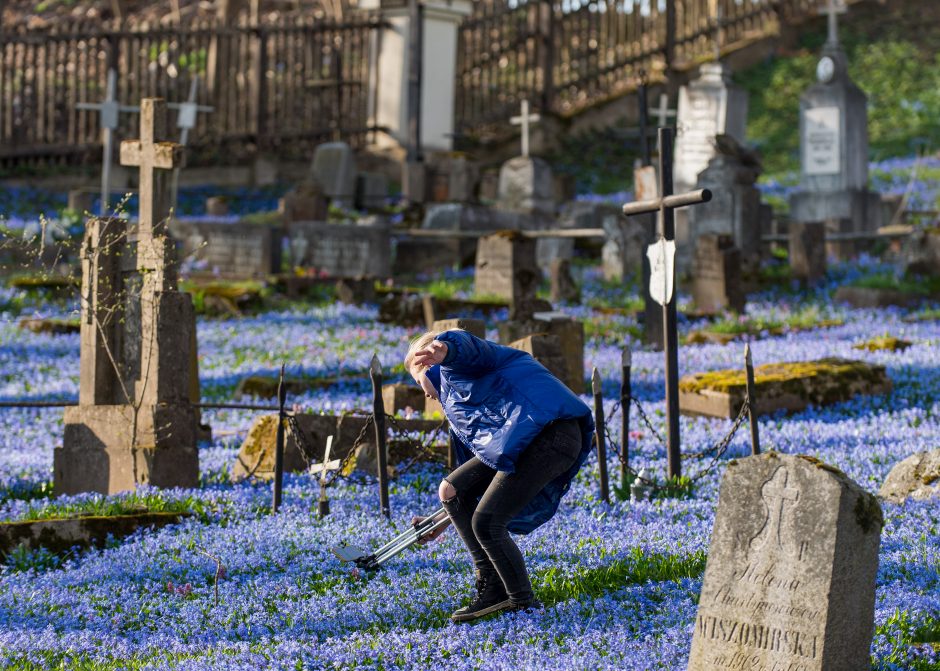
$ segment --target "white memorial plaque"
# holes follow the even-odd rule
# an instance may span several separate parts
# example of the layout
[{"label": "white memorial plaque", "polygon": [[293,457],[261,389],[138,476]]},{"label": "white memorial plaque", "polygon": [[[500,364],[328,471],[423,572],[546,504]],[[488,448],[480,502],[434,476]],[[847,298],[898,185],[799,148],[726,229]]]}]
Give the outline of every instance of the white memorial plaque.
[{"label": "white memorial plaque", "polygon": [[803,172],[807,175],[829,175],[841,173],[840,120],[840,110],[836,106],[807,109],[804,114],[803,159]]},{"label": "white memorial plaque", "polygon": [[672,299],[674,279],[674,262],[676,250],[675,240],[667,240],[660,238],[657,242],[652,244],[648,247],[647,254],[650,264],[650,282],[649,289],[651,297],[663,307]]}]

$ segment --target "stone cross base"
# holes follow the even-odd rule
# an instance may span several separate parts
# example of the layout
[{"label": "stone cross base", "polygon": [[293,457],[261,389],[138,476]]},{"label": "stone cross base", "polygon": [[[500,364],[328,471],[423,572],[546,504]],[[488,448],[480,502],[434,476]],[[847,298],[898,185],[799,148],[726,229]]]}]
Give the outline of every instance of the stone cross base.
[{"label": "stone cross base", "polygon": [[76,406],[65,409],[64,444],[54,450],[54,488],[57,495],[93,491],[108,494],[135,489],[138,485],[145,484],[161,487],[198,487],[197,414],[193,406],[161,404],[141,407],[137,414],[137,447],[131,446],[135,415],[133,408],[127,405]]}]

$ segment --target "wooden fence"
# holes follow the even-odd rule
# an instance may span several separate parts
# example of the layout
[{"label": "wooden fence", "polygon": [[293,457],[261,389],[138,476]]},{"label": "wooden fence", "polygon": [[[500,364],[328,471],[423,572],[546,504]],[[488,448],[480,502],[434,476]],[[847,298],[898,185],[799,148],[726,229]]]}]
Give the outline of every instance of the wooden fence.
[{"label": "wooden fence", "polygon": [[477,134],[489,124],[502,122],[518,112],[520,100],[527,97],[539,110],[570,117],[590,106],[635,89],[644,73],[652,82],[662,81],[672,72],[686,70],[714,56],[717,47],[728,53],[751,41],[776,34],[782,24],[797,22],[816,15],[820,0],[520,0],[510,3],[500,0],[476,1],[474,14],[462,25],[459,47],[457,121],[459,134]]},{"label": "wooden fence", "polygon": [[[258,147],[281,153],[310,155],[308,146],[338,136],[354,144],[362,144],[368,131],[367,113],[370,43],[380,23],[365,16],[353,22],[338,23],[304,20],[252,26],[226,26],[210,23],[174,28],[139,26],[132,30],[109,30],[93,24],[60,25],[47,32],[9,32],[0,36],[0,167],[27,164],[71,163],[96,158],[102,142],[97,111],[76,109],[76,102],[100,102],[105,96],[107,73],[111,66],[118,72],[116,98],[124,104],[138,104],[141,97],[160,96],[171,102],[182,102],[188,98],[192,77],[200,77],[199,103],[215,107],[214,114],[199,114],[198,125],[190,135],[190,145],[211,161],[224,151],[236,152]],[[122,114],[118,137],[137,137],[137,114]]]}]

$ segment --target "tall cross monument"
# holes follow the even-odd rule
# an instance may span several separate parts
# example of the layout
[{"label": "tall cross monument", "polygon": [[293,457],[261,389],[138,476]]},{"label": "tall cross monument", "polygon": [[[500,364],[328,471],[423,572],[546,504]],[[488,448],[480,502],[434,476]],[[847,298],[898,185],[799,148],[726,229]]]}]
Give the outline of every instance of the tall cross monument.
[{"label": "tall cross monument", "polygon": [[190,296],[178,290],[174,245],[167,232],[169,208],[168,174],[180,162],[181,146],[159,140],[165,136],[166,106],[162,99],[143,99],[141,107],[141,139],[121,142],[121,164],[139,167],[139,217],[135,228],[117,219],[93,219],[87,222],[82,257],[80,404],[66,409],[63,445],[54,451],[55,492],[69,494],[93,490],[106,494],[133,489],[142,484],[166,487],[194,487],[198,485],[197,412],[190,399],[190,356],[196,321]]}]

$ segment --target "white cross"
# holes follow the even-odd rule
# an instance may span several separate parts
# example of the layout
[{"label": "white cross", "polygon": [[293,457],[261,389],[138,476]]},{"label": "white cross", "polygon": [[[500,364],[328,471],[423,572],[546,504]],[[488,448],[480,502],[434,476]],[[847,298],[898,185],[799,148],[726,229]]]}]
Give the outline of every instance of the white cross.
[{"label": "white cross", "polygon": [[540,120],[540,115],[536,113],[529,114],[529,104],[528,100],[521,100],[521,114],[510,118],[511,125],[521,125],[521,137],[522,157],[529,157],[529,126],[530,122],[536,122]]},{"label": "white cross", "polygon": [[658,118],[657,123],[657,127],[665,127],[669,126],[668,117],[675,117],[677,114],[676,110],[669,109],[668,104],[668,95],[665,93],[661,93],[659,99],[659,106],[656,108],[652,108],[648,111]]},{"label": "white cross", "polygon": [[828,15],[828,28],[827,45],[838,45],[837,22],[837,15],[847,13],[847,7],[844,0],[828,0],[827,4],[822,8],[822,12]]},{"label": "white cross", "polygon": [[322,464],[315,464],[310,466],[309,471],[312,475],[320,474],[319,481],[321,488],[326,487],[326,478],[328,471],[334,471],[339,469],[342,461],[338,460],[329,461],[333,437],[331,434],[327,440]]},{"label": "white cross", "polygon": [[111,171],[113,148],[113,134],[119,125],[119,112],[139,112],[139,107],[122,105],[116,100],[116,70],[112,68],[108,70],[105,100],[99,103],[77,103],[76,108],[82,110],[97,110],[99,114],[99,124],[102,131],[103,156],[101,190],[101,215],[106,217],[109,204]]},{"label": "white cross", "polygon": [[[199,76],[194,76],[191,82],[189,97],[184,103],[170,103],[166,106],[178,110],[177,126],[180,130],[180,137],[179,144],[183,147],[187,146],[189,131],[195,127],[198,112],[210,113],[214,111],[214,107],[199,105],[196,100],[199,82]],[[174,168],[171,190],[171,203],[175,212],[177,201],[180,167]]]}]

